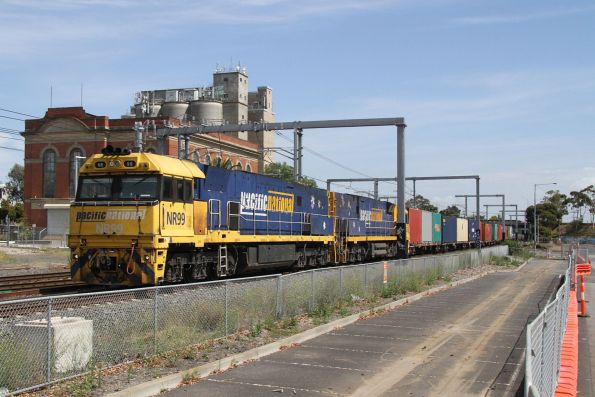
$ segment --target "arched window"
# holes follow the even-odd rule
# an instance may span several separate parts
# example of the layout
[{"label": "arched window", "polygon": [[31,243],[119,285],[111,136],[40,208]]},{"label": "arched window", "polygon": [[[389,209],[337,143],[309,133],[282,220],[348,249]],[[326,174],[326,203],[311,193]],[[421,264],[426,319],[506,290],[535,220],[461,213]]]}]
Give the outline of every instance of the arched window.
[{"label": "arched window", "polygon": [[200,162],[199,157],[198,151],[194,151],[192,155],[192,161],[196,163],[199,163]]},{"label": "arched window", "polygon": [[239,160],[236,165],[236,169],[241,170],[243,169],[242,164]]},{"label": "arched window", "polygon": [[53,149],[49,149],[44,152],[43,157],[43,197],[50,198],[55,197],[56,175],[56,153]]},{"label": "arched window", "polygon": [[211,163],[211,159],[209,153],[207,152],[205,156],[205,164],[210,165]]},{"label": "arched window", "polygon": [[84,162],[82,150],[75,148],[70,152],[69,163],[69,187],[70,197],[75,197],[76,192],[77,180],[79,173],[80,168]]},{"label": "arched window", "polygon": [[247,163],[246,166],[246,171],[248,172],[252,172],[251,166],[250,163]]}]

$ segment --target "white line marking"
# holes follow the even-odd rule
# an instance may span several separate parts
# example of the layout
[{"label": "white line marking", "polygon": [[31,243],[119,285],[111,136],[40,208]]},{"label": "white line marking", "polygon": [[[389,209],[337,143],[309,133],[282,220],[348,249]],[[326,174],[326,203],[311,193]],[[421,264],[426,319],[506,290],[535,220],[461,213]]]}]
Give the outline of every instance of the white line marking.
[{"label": "white line marking", "polygon": [[326,390],[319,390],[300,388],[291,387],[275,385],[271,385],[254,383],[235,381],[222,379],[224,380],[215,379],[211,378],[207,378],[206,381],[209,381],[219,383],[225,383],[232,384],[249,386],[262,387],[274,389],[279,389],[283,390],[287,389],[289,391],[293,390],[296,391],[311,392],[315,393],[326,394],[337,396],[347,396],[347,394],[338,393]]},{"label": "white line marking", "polygon": [[258,360],[261,362],[266,362],[276,364],[281,364],[301,366],[310,367],[323,368],[343,370],[362,372],[373,372],[365,369],[343,367],[333,366],[318,364],[314,364],[294,362],[290,362],[271,360]]}]

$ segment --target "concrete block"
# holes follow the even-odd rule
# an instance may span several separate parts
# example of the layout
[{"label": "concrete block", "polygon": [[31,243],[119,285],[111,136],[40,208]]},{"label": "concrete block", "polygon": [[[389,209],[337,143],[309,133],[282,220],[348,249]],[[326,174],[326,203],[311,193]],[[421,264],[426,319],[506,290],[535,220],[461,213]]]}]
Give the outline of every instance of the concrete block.
[{"label": "concrete block", "polygon": [[[93,324],[92,320],[87,320],[81,317],[52,317],[50,326],[51,330],[52,357],[53,369],[55,372],[62,373],[84,368],[89,362],[92,356],[93,346]],[[45,348],[47,352],[47,343],[38,343],[42,340],[48,341],[48,325],[47,319],[42,319],[23,322],[15,325],[17,334],[22,337],[22,341],[27,344],[29,348],[41,349]],[[42,351],[38,353],[40,357],[48,355]]]}]

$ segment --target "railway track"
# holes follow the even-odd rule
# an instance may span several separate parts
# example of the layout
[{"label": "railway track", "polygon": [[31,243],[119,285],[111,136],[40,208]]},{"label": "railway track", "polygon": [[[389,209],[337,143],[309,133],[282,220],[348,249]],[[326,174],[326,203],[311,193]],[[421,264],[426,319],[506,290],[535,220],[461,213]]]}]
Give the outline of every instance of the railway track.
[{"label": "railway track", "polygon": [[12,276],[0,277],[0,299],[5,298],[11,298],[19,296],[39,295],[43,290],[58,289],[64,289],[84,286],[84,283],[72,281],[70,271],[65,272],[60,272],[37,274],[32,274]]}]

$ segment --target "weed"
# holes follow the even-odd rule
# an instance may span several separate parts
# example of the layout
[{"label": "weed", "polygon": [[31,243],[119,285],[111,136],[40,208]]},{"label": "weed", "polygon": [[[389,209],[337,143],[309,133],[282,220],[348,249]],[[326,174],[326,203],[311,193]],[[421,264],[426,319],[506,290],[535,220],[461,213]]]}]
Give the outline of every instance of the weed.
[{"label": "weed", "polygon": [[132,364],[129,364],[127,367],[127,383],[130,383],[134,378],[135,372],[134,368]]},{"label": "weed", "polygon": [[331,313],[330,307],[326,306],[319,306],[312,312],[313,320],[314,324],[321,324],[327,322],[330,317]]},{"label": "weed", "polygon": [[196,348],[194,347],[196,346],[189,346],[187,347],[182,349],[180,354],[181,358],[188,360],[194,360],[198,357],[198,353]]},{"label": "weed", "polygon": [[260,336],[262,333],[263,327],[261,323],[259,321],[250,328],[250,336],[254,338]]},{"label": "weed", "polygon": [[184,373],[183,376],[182,380],[185,384],[193,382],[199,379],[199,377],[195,369]]},{"label": "weed", "polygon": [[276,328],[276,324],[275,319],[271,316],[267,316],[269,317],[265,318],[264,323],[263,325],[265,329],[269,331],[275,328]]}]

